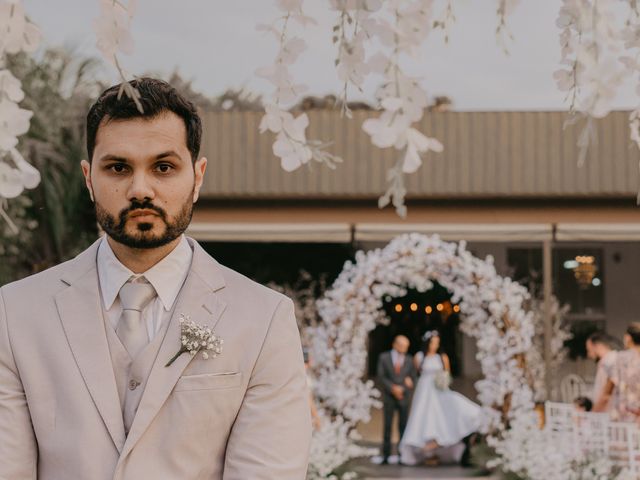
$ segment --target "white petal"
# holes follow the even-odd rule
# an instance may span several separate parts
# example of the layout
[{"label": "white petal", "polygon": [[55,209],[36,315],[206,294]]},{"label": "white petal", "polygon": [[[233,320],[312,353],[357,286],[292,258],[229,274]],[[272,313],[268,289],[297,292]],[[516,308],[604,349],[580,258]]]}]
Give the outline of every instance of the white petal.
[{"label": "white petal", "polygon": [[394,97],[387,97],[382,100],[381,104],[384,109],[390,111],[394,112],[398,110],[402,107],[404,102],[402,98]]},{"label": "white petal", "polygon": [[403,167],[402,169],[404,173],[413,173],[422,165],[422,161],[417,150],[410,144],[407,147],[407,148],[403,162]]},{"label": "white petal", "polygon": [[442,144],[436,139],[427,137],[423,134],[414,128],[409,128],[406,133],[407,142],[415,148],[419,152],[425,152],[431,150],[438,152],[442,152],[443,148]]},{"label": "white petal", "polygon": [[389,63],[389,59],[382,53],[378,52],[371,57],[368,61],[367,64],[369,68],[372,72],[380,73],[380,74],[384,73],[386,68]]},{"label": "white petal", "polygon": [[284,170],[288,172],[292,172],[298,168],[302,165],[301,159],[297,156],[293,154],[281,158],[281,165]]},{"label": "white petal", "polygon": [[295,149],[291,142],[283,134],[279,134],[277,138],[272,147],[273,153],[277,156],[281,158],[285,157],[294,153]]},{"label": "white petal", "polygon": [[41,180],[40,172],[25,160],[21,154],[14,148],[10,152],[10,153],[16,165],[20,172],[23,184],[25,188],[30,189],[37,187]]},{"label": "white petal", "polygon": [[0,196],[6,198],[14,198],[20,195],[24,188],[22,184],[20,172],[16,169],[10,167],[7,163],[0,161]]},{"label": "white petal", "polygon": [[0,73],[0,91],[3,91],[11,101],[16,102],[21,102],[24,98],[24,93],[21,87],[21,82],[8,70],[2,70]]}]

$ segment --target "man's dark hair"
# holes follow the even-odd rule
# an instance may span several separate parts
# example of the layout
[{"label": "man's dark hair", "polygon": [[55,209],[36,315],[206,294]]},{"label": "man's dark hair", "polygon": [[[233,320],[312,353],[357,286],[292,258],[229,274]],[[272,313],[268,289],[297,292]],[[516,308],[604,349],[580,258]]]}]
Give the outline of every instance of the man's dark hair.
[{"label": "man's dark hair", "polygon": [[588,337],[589,341],[594,344],[602,344],[608,346],[609,346],[609,337],[605,332],[601,331],[597,331],[593,333]]},{"label": "man's dark hair", "polygon": [[628,327],[626,332],[631,338],[632,342],[636,345],[640,346],[640,322],[632,322]]},{"label": "man's dark hair", "polygon": [[201,120],[193,103],[182,96],[168,83],[154,78],[144,77],[128,82],[132,87],[136,88],[140,95],[139,101],[142,106],[143,113],[138,108],[135,102],[124,93],[118,98],[121,87],[120,83],[105,90],[91,107],[87,115],[86,135],[88,159],[91,163],[94,152],[97,132],[101,123],[116,120],[123,120],[135,118],[153,119],[165,112],[172,112],[183,119],[186,129],[186,145],[191,154],[193,163],[197,160],[200,148],[202,132]]},{"label": "man's dark hair", "polygon": [[612,350],[620,350],[622,347],[620,340],[613,336],[603,331],[596,331],[589,336],[588,339],[590,341],[594,344],[600,344],[604,345],[608,347]]},{"label": "man's dark hair", "polygon": [[573,403],[577,406],[583,408],[586,412],[590,412],[592,409],[593,405],[592,401],[589,398],[582,396],[575,398]]}]

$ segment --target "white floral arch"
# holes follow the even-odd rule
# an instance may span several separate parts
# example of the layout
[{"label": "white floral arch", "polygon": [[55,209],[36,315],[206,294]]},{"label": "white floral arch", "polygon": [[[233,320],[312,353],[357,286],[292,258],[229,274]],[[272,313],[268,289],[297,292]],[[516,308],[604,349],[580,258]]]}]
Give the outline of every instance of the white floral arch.
[{"label": "white floral arch", "polygon": [[476,339],[479,359],[484,377],[476,385],[481,403],[485,411],[483,429],[497,447],[509,424],[515,417],[532,419],[534,403],[531,374],[527,370],[526,354],[531,349],[534,332],[534,314],[525,310],[524,302],[530,296],[524,286],[497,274],[491,256],[484,260],[475,257],[467,250],[464,242],[456,243],[442,241],[437,235],[406,234],[395,238],[384,248],[356,254],[355,262],[348,262],[333,285],[317,303],[321,322],[314,332],[312,350],[316,374],[315,392],[321,407],[330,415],[354,427],[359,421],[369,421],[371,408],[379,403],[373,382],[361,380],[366,369],[368,333],[378,325],[388,321],[382,310],[382,299],[388,295],[395,297],[404,296],[409,288],[424,292],[431,289],[435,280],[453,294],[452,302],[459,302],[462,312],[460,327],[464,333]]}]

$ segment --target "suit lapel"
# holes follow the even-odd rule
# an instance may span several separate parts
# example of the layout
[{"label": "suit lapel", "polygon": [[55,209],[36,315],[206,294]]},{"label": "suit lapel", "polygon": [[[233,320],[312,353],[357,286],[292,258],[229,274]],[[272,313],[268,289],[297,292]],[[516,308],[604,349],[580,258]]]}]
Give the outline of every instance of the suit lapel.
[{"label": "suit lapel", "polygon": [[181,343],[181,336],[179,320],[181,314],[188,315],[195,323],[215,328],[227,305],[215,292],[225,286],[219,266],[196,242],[189,239],[194,251],[191,269],[178,297],[174,311],[150,374],[134,420],[121,453],[121,462],[137,443],[166,401],[176,383],[184,370],[193,359],[188,353],[181,354],[169,367],[165,367],[166,363],[179,350]]},{"label": "suit lapel", "polygon": [[103,317],[98,290],[99,286],[96,265],[96,255],[99,241],[69,264],[70,268],[61,280],[70,286],[59,293],[55,298],[62,325],[75,360],[92,399],[118,451],[122,450],[125,440],[125,435],[121,408],[108,345],[106,337]]}]

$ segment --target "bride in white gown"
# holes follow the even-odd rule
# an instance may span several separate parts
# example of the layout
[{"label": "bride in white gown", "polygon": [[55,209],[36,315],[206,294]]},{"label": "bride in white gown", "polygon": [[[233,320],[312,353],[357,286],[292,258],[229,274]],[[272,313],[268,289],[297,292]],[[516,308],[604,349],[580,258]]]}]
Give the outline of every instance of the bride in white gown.
[{"label": "bride in white gown", "polygon": [[408,465],[415,465],[429,458],[436,457],[443,461],[459,461],[465,447],[461,440],[479,429],[481,415],[481,407],[457,392],[449,390],[448,385],[449,360],[446,354],[439,354],[440,338],[437,331],[429,331],[423,337],[426,341],[425,353],[420,352],[415,355],[416,369],[421,373],[414,395],[407,425],[399,446],[401,462]]}]

